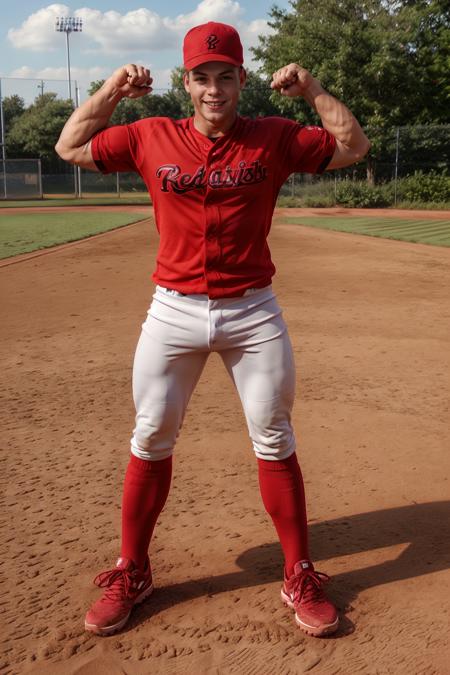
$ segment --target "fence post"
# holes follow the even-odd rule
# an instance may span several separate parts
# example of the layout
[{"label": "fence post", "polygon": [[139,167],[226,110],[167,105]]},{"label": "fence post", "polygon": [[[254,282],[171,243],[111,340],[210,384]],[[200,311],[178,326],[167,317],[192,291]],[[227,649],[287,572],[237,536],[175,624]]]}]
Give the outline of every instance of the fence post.
[{"label": "fence post", "polygon": [[116,185],[117,197],[120,197],[120,183],[119,172],[116,172]]},{"label": "fence post", "polygon": [[76,199],[78,196],[78,187],[77,172],[77,168],[74,164],[73,168],[73,172],[74,190],[74,198]]},{"label": "fence post", "polygon": [[295,174],[294,172],[291,176],[291,196],[294,197],[295,197]]},{"label": "fence post", "polygon": [[7,192],[6,169],[6,155],[5,142],[4,119],[3,103],[2,92],[2,87],[1,89],[2,81],[0,77],[0,117],[1,133],[0,140],[2,156],[3,178],[4,199],[8,198],[7,197]]},{"label": "fence post", "polygon": [[[79,166],[73,167],[76,171],[76,197],[82,198],[81,174],[81,169]],[[75,81],[75,107],[78,108],[80,104],[80,98],[79,94],[80,92],[77,81]],[[69,91],[70,89],[70,80],[69,82]]]},{"label": "fence post", "polygon": [[397,127],[396,138],[396,152],[395,163],[394,186],[394,206],[398,205],[397,204],[397,182],[398,170],[399,148],[399,135],[400,131],[399,127]]},{"label": "fence post", "polygon": [[43,199],[43,193],[42,174],[41,161],[42,160],[38,159],[38,181],[40,196],[41,199]]}]

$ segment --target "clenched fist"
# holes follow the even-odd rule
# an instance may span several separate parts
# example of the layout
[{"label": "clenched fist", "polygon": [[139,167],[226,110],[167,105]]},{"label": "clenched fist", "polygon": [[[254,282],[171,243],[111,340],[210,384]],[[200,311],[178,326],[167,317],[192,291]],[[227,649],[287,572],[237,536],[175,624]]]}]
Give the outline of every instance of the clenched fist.
[{"label": "clenched fist", "polygon": [[139,98],[152,91],[151,85],[153,81],[149,70],[141,66],[133,64],[127,64],[117,69],[108,80],[123,97],[134,98]]},{"label": "clenched fist", "polygon": [[272,77],[271,88],[279,91],[282,95],[290,97],[303,96],[315,79],[308,71],[297,64],[291,63],[275,72]]}]

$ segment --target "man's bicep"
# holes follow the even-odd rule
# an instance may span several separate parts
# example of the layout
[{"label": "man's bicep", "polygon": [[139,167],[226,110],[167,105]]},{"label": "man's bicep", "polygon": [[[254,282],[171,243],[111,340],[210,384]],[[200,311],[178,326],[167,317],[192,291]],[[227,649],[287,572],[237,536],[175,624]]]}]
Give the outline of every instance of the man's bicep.
[{"label": "man's bicep", "polygon": [[332,157],[329,163],[324,170],[331,170],[346,167],[360,161],[364,157],[365,153],[360,153],[354,149],[346,147],[340,140],[336,139],[336,146]]},{"label": "man's bicep", "polygon": [[93,158],[91,146],[91,141],[80,147],[67,147],[61,139],[60,139],[55,147],[57,154],[65,161],[85,169],[96,171],[100,171]]},{"label": "man's bicep", "polygon": [[82,168],[94,171],[100,171],[100,170],[93,158],[92,151],[92,140],[89,140],[86,144],[78,149],[76,160],[73,162],[78,166]]}]

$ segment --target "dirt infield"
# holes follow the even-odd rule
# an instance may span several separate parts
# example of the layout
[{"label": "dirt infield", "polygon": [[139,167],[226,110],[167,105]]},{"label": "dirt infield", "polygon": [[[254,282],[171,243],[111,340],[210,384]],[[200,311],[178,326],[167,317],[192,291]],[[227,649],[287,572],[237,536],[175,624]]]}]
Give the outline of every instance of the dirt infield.
[{"label": "dirt infield", "polygon": [[278,274],[274,283],[290,329],[298,365],[298,394],[294,417],[308,498],[312,552],[318,568],[334,576],[329,591],[343,613],[338,636],[321,641],[301,634],[279,597],[283,558],[258,492],[256,466],[238,399],[216,354],[211,357],[193,397],[176,451],[173,486],[151,548],[156,588],[154,595],[134,612],[129,628],[117,636],[101,639],[83,631],[84,612],[98,592],[91,582],[96,573],[111,566],[118,555],[121,487],[133,421],[130,381],[133,350],[153,291],[150,276],[157,244],[154,228],[143,222],[0,269],[4,314],[1,345],[4,377],[2,477],[3,481],[1,673],[94,674],[290,675],[313,672],[318,675],[444,675],[450,672],[448,593],[450,585],[449,414],[450,250],[281,224],[278,219],[270,239]]},{"label": "dirt infield", "polygon": [[[280,216],[309,216],[313,215],[322,216],[328,215],[333,216],[337,215],[383,217],[422,219],[426,218],[432,220],[449,219],[449,210],[418,210],[396,209],[368,209],[364,208],[356,209],[350,209],[338,207],[328,208],[276,208],[276,213]],[[30,213],[39,213],[63,211],[92,211],[113,212],[117,210],[148,214],[153,212],[152,205],[127,205],[115,204],[117,205],[105,206],[86,205],[84,206],[54,206],[14,207],[1,209],[0,213],[7,214],[11,214],[23,212]]]}]

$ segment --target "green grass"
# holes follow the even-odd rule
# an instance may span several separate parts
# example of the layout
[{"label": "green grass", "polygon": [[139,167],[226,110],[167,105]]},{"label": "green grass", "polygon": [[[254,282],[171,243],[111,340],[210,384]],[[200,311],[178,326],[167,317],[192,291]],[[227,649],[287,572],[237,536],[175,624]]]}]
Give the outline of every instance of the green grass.
[{"label": "green grass", "polygon": [[450,246],[450,220],[418,220],[393,218],[355,217],[317,216],[319,217],[289,217],[283,218],[283,222],[290,224],[298,224],[318,228],[391,239],[442,246]]},{"label": "green grass", "polygon": [[0,259],[45,248],[64,243],[81,239],[144,219],[143,215],[124,212],[111,213],[93,212],[80,213],[65,212],[29,214],[24,213],[0,215]]},{"label": "green grass", "polygon": [[62,198],[47,198],[36,200],[0,200],[0,208],[46,207],[61,206],[65,206],[120,205],[150,205],[150,200],[147,193],[126,193],[120,197],[112,195],[110,196],[104,195],[78,199],[72,197]]}]

